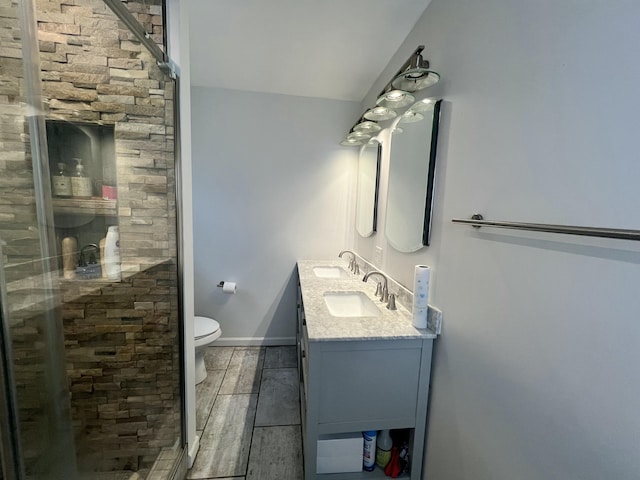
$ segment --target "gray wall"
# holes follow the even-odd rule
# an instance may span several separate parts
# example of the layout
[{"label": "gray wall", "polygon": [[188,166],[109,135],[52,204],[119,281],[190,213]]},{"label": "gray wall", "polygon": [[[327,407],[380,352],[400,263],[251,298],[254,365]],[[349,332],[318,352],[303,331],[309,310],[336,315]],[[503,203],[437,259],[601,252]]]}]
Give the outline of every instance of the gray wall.
[{"label": "gray wall", "polygon": [[[267,337],[270,344],[295,343],[295,299],[296,291],[295,264],[298,259],[321,259],[335,257],[348,241],[347,218],[352,210],[350,185],[354,180],[356,150],[343,148],[338,144],[359,113],[358,103],[280,95],[194,87],[192,93],[193,187],[195,278],[195,314],[216,318],[222,326],[223,336],[217,343],[256,343]],[[222,280],[238,282],[238,292],[234,295],[223,294],[215,285]]]},{"label": "gray wall", "polygon": [[[451,219],[479,212],[492,219],[631,228],[640,229],[638,138],[640,63],[638,59],[640,2],[612,0],[514,2],[509,0],[434,0],[368,96],[367,104],[418,44],[427,44],[426,56],[443,79],[433,90],[444,98],[432,246],[410,255],[393,252],[380,233],[369,239],[352,238],[359,253],[372,260],[375,245],[384,248],[382,268],[408,286],[412,284],[413,265],[424,262],[433,266],[431,303],[444,310],[444,329],[435,351],[425,479],[434,480],[570,479],[639,478],[640,389],[640,294],[640,244],[632,242],[483,229],[452,225]],[[378,232],[384,232],[384,209]],[[381,200],[384,206],[387,191],[383,186]]]}]

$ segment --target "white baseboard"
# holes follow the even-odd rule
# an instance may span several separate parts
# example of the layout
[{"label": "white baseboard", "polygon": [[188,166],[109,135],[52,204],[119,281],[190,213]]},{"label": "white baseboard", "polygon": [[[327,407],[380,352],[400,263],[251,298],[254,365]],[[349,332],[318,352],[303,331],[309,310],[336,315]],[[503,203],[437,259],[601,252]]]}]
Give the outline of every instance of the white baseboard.
[{"label": "white baseboard", "polygon": [[192,444],[189,444],[188,459],[188,469],[191,469],[194,463],[197,454],[199,449],[200,437],[200,436],[196,434],[194,440]]},{"label": "white baseboard", "polygon": [[276,346],[295,345],[296,341],[295,337],[224,337],[224,335],[218,339],[210,346]]}]

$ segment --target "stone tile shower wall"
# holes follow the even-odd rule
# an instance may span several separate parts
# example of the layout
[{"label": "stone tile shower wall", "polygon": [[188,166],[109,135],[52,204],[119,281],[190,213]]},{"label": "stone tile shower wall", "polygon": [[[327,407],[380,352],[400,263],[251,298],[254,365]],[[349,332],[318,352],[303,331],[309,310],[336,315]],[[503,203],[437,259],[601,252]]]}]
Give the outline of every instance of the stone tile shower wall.
[{"label": "stone tile shower wall", "polygon": [[[180,377],[174,164],[173,83],[158,68],[152,58],[100,0],[37,0],[38,30],[43,94],[47,102],[47,119],[114,125],[117,174],[117,215],[110,224],[119,224],[123,280],[116,283],[100,280],[59,280],[67,370],[78,461],[81,470],[135,470],[148,468],[163,448],[171,447],[180,437]],[[23,94],[20,43],[16,1],[0,0],[0,112],[2,122],[0,168],[9,174],[0,178],[0,230],[3,239],[17,239],[5,247],[4,264],[9,266],[9,290],[25,294],[21,307],[12,312],[12,336],[22,401],[21,415],[26,425],[39,407],[36,374],[43,372],[39,324],[44,320],[34,302],[43,292],[33,282],[37,275],[38,240],[27,131],[23,115],[13,105]],[[162,8],[157,2],[126,3],[157,44],[162,44]]]},{"label": "stone tile shower wall", "polygon": [[0,235],[2,239],[3,264],[17,267],[6,273],[8,281],[15,280],[27,275],[33,275],[39,273],[37,260],[40,253],[35,203],[35,197],[28,131],[25,115],[24,98],[25,94],[23,56],[20,33],[20,22],[18,17],[19,5],[16,0],[0,0]]},{"label": "stone tile shower wall", "polygon": [[35,305],[34,298],[42,298],[44,291],[41,274],[39,227],[36,214],[36,205],[31,157],[29,129],[26,119],[24,65],[18,0],[0,0],[0,242],[2,250],[2,258],[0,263],[6,283],[1,301],[4,305],[3,313],[8,315],[11,345],[13,350],[15,387],[15,397],[20,406],[19,419],[27,447],[24,454],[31,458],[39,456],[44,450],[39,439],[46,437],[46,404],[40,400],[43,387],[46,353],[42,339],[44,316],[40,305]]}]

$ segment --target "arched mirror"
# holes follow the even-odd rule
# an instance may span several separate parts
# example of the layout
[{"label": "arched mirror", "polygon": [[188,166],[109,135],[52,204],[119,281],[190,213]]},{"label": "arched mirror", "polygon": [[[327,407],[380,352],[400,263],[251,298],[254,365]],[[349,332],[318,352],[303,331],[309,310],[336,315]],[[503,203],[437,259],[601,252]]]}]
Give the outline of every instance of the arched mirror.
[{"label": "arched mirror", "polygon": [[411,107],[392,124],[386,219],[385,236],[392,247],[401,252],[412,252],[430,244],[430,231],[433,202],[436,162],[437,138],[441,100],[425,99],[416,103]]},{"label": "arched mirror", "polygon": [[369,237],[376,231],[377,225],[377,209],[381,154],[381,145],[376,139],[372,139],[360,149],[358,164],[357,190],[356,209],[356,229],[359,235],[365,237]]}]

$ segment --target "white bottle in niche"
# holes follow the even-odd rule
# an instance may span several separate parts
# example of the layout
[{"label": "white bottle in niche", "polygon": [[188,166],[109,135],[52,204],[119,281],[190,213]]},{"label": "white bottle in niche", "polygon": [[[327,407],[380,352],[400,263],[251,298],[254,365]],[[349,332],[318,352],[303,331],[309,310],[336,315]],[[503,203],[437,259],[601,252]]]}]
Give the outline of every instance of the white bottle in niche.
[{"label": "white bottle in niche", "polygon": [[84,167],[82,164],[82,159],[76,158],[74,160],[78,162],[76,169],[76,175],[71,178],[71,183],[73,195],[74,197],[89,198],[92,196],[92,183],[90,178],[85,175],[84,171]]},{"label": "white bottle in niche", "polygon": [[119,237],[119,233],[118,226],[109,226],[105,242],[105,261],[107,277],[110,280],[120,280],[121,276],[120,254]]}]

